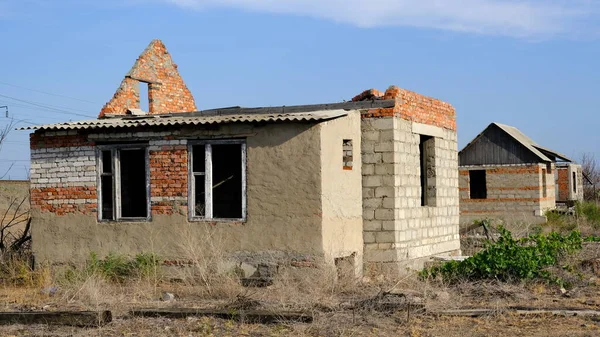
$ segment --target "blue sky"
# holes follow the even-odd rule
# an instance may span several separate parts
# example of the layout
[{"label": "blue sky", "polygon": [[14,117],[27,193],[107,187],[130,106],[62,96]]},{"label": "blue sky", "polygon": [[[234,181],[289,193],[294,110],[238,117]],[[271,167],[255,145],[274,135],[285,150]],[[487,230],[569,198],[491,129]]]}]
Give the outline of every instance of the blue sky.
[{"label": "blue sky", "polygon": [[[457,109],[459,147],[463,146],[492,121],[516,126],[540,144],[576,158],[586,151],[600,157],[599,109],[600,75],[600,0],[503,1],[499,0],[122,0],[0,0],[0,106],[8,104],[10,116],[25,125],[93,118],[110,98],[137,57],[152,39],[159,38],[166,44],[201,109],[236,105],[257,106],[321,103],[347,100],[367,88],[384,89],[393,84],[447,101]],[[0,152],[0,175],[13,165],[6,178],[17,179],[26,178],[29,158],[28,135],[27,131],[12,131]],[[8,122],[0,108],[0,128]]]}]

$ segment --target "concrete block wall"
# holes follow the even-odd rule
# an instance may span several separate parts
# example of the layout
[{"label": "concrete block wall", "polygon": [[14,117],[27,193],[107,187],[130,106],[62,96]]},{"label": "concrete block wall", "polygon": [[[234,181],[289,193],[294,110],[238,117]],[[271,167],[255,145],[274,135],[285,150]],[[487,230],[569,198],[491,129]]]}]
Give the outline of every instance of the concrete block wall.
[{"label": "concrete block wall", "polygon": [[[545,221],[544,212],[555,207],[555,197],[554,176],[555,170],[553,164],[549,167],[545,164],[524,164],[522,165],[495,165],[473,166],[461,166],[459,183],[460,189],[460,207],[461,223],[469,223],[476,219],[491,218],[537,223]],[[486,170],[487,199],[471,199],[469,174],[469,170]],[[543,187],[543,172],[546,172],[546,195],[544,198]]]},{"label": "concrete block wall", "polygon": [[31,208],[54,213],[61,215],[72,213],[91,214],[96,212],[97,206],[96,181],[96,156],[94,144],[83,138],[74,131],[59,131],[42,134],[37,133],[31,134],[31,155],[30,178]]},{"label": "concrete block wall", "polygon": [[[403,272],[406,267],[419,267],[428,256],[440,254],[460,254],[458,187],[458,154],[456,133],[448,116],[448,104],[424,97],[413,96],[421,103],[426,102],[431,106],[429,115],[414,115],[410,119],[401,106],[408,103],[398,97],[398,106],[390,111],[370,110],[363,113],[362,130],[363,216],[364,264],[367,275],[383,271],[394,272]],[[421,172],[419,143],[422,135],[433,137],[429,152],[427,172]],[[426,206],[421,205],[421,174],[427,174],[429,199]],[[440,105],[442,113],[435,112]]]}]

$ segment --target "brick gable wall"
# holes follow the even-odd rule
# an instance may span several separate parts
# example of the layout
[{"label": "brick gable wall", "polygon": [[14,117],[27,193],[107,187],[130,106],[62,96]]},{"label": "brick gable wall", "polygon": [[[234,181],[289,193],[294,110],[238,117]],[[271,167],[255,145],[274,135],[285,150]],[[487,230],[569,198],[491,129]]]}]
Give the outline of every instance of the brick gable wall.
[{"label": "brick gable wall", "polygon": [[149,114],[158,114],[178,112],[188,112],[197,110],[194,98],[179,73],[175,64],[165,46],[160,40],[153,40],[139,57],[120,85],[113,97],[101,110],[99,117],[103,117],[107,114],[126,114],[128,109],[140,109],[140,85],[148,84]]}]

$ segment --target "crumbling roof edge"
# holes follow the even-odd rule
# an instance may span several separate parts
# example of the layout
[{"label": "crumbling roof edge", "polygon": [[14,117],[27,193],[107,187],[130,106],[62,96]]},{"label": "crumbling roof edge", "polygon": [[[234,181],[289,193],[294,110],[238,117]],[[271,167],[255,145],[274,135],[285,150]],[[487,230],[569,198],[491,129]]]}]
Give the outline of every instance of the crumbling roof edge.
[{"label": "crumbling roof edge", "polygon": [[[238,106],[191,112],[182,112],[166,114],[129,115],[114,115],[99,119],[82,121],[50,124],[17,128],[17,130],[74,129],[88,128],[131,127],[134,121],[140,121],[139,125],[146,125],[148,121],[153,121],[151,125],[171,125],[166,121],[170,119],[199,118],[207,118],[230,117],[227,122],[279,121],[325,120],[342,116],[346,113],[335,114],[331,117],[323,116],[304,116],[304,115],[321,111],[346,111],[394,107],[397,101],[393,100],[375,100],[356,102],[348,102],[321,104],[285,106],[247,108]],[[110,121],[119,121],[130,122],[132,124],[110,125]],[[209,124],[226,122],[212,120],[208,122],[196,124]],[[234,118],[237,116],[244,116],[244,118]],[[267,119],[266,115],[272,116]],[[161,123],[162,119],[166,123]]]},{"label": "crumbling roof edge", "polygon": [[[389,100],[374,100],[354,102],[344,102],[319,104],[301,105],[262,107],[246,107],[236,106],[188,112],[176,112],[165,114],[150,114],[143,117],[199,117],[250,114],[277,114],[300,113],[331,110],[359,110],[364,109],[387,108],[394,107],[396,102],[393,98]],[[128,118],[128,115],[112,115],[104,118]],[[140,118],[140,116],[130,116],[133,118]]]}]

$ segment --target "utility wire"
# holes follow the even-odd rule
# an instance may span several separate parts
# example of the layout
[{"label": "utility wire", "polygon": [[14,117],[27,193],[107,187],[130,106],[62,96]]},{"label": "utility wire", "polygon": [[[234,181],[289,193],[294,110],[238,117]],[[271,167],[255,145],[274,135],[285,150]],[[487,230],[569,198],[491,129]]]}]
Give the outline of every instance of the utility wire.
[{"label": "utility wire", "polygon": [[0,84],[13,87],[31,91],[40,93],[53,96],[65,98],[87,103],[98,104],[97,102],[87,101],[89,100],[80,99],[64,95],[51,93],[43,91],[25,87],[12,84],[0,81]]},{"label": "utility wire", "polygon": [[47,109],[57,113],[67,114],[86,117],[90,117],[95,118],[95,116],[79,113],[68,111],[63,109],[69,109],[69,110],[86,112],[88,111],[79,110],[66,107],[48,105],[48,104],[25,100],[13,97],[0,94],[0,97],[2,97],[10,99],[28,104],[39,107]]}]

